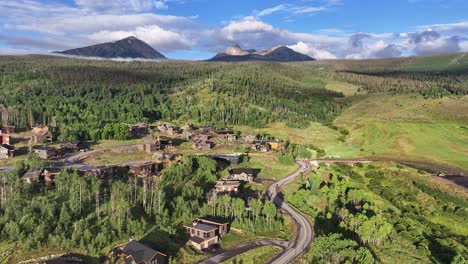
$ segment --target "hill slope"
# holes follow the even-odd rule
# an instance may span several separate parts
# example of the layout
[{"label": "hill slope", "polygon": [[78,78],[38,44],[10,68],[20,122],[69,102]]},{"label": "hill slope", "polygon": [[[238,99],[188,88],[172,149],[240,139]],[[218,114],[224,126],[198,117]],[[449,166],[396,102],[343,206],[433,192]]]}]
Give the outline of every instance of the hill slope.
[{"label": "hill slope", "polygon": [[105,43],[74,49],[63,51],[58,53],[69,55],[88,57],[113,58],[131,58],[154,59],[166,59],[164,55],[153,49],[151,46],[135,37],[129,37],[118,41]]},{"label": "hill slope", "polygon": [[287,47],[283,46],[277,46],[270,49],[264,51],[248,50],[243,50],[237,45],[233,45],[217,55],[208,61],[232,62],[247,61],[264,61],[287,62],[310,61],[314,61],[315,59],[303,54],[297,52]]}]

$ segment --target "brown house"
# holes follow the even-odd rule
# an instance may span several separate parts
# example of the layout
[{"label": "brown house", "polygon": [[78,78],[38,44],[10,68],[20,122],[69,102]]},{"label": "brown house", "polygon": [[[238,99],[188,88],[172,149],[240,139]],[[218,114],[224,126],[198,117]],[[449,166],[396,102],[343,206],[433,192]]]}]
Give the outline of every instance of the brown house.
[{"label": "brown house", "polygon": [[144,143],[141,145],[141,149],[146,152],[149,153],[154,153],[154,152],[166,149],[172,149],[173,147],[173,142],[171,138],[163,136],[158,136],[158,138],[156,139],[146,139]]},{"label": "brown house", "polygon": [[39,183],[39,179],[41,172],[41,170],[36,168],[30,168],[22,177],[22,178],[26,183],[33,184],[37,184]]},{"label": "brown house", "polygon": [[31,136],[31,142],[37,144],[46,143],[50,143],[53,141],[53,137],[51,132],[49,131],[41,131],[43,132],[36,133]]},{"label": "brown house", "polygon": [[129,130],[132,135],[136,137],[143,137],[149,134],[150,128],[149,130],[149,125],[145,123],[137,123],[139,124],[129,125]]},{"label": "brown house", "polygon": [[167,264],[167,255],[160,252],[156,251],[133,239],[120,247],[120,251],[118,255],[123,258],[125,264]]},{"label": "brown house", "polygon": [[240,185],[241,185],[240,181],[227,181],[223,180],[221,181],[217,181],[215,186],[214,189],[216,194],[227,194],[225,193],[232,194],[237,194],[239,190]]},{"label": "brown house", "polygon": [[82,142],[78,140],[62,140],[59,144],[61,149],[62,149],[69,152],[77,151],[81,149],[82,147]]},{"label": "brown house", "polygon": [[112,180],[112,179],[116,177],[117,171],[117,167],[109,165],[110,166],[84,166],[79,168],[78,171],[79,174],[84,176],[95,177],[99,179],[104,183],[106,183]]},{"label": "brown house", "polygon": [[210,141],[209,141],[198,140],[193,142],[192,147],[197,150],[210,150],[214,147],[214,143]]},{"label": "brown house", "polygon": [[252,182],[254,177],[254,170],[252,169],[231,169],[229,172],[230,174],[228,178],[230,180],[240,181],[247,182]]},{"label": "brown house", "polygon": [[12,158],[14,155],[14,151],[15,151],[14,147],[8,144],[1,144],[0,147],[0,159],[5,159]]},{"label": "brown house", "polygon": [[277,151],[281,149],[282,143],[281,141],[277,140],[256,140],[252,142],[251,149],[262,152]]},{"label": "brown house", "polygon": [[227,233],[227,223],[221,223],[216,221],[199,218],[191,223],[184,226],[189,234],[190,236],[189,243],[196,248],[200,250],[205,249],[213,245],[218,244],[221,237]]},{"label": "brown house", "polygon": [[57,151],[55,148],[51,147],[38,147],[33,150],[35,154],[37,154],[41,159],[45,159],[45,160],[57,157]]},{"label": "brown house", "polygon": [[257,138],[258,137],[254,134],[243,134],[242,136],[243,138],[245,143],[249,143],[250,144],[254,142]]},{"label": "brown house", "polygon": [[60,175],[61,171],[58,169],[52,169],[48,168],[50,169],[44,169],[40,176],[41,181],[43,181],[44,186],[49,187],[54,187],[55,185],[55,178]]},{"label": "brown house", "polygon": [[157,126],[161,133],[162,133],[175,136],[177,135],[181,135],[183,131],[180,127],[176,127],[169,124],[161,124]]},{"label": "brown house", "polygon": [[142,163],[129,166],[130,172],[135,175],[145,177],[155,175],[157,172],[157,164],[154,162],[145,162],[147,163]]},{"label": "brown house", "polygon": [[212,133],[214,130],[214,128],[210,126],[203,126],[198,129],[199,133],[204,134]]}]

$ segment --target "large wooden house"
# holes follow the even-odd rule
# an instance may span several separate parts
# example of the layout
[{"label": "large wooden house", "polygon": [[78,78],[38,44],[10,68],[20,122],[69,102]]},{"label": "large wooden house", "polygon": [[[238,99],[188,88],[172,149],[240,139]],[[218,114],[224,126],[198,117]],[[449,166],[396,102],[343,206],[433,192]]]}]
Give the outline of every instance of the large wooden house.
[{"label": "large wooden house", "polygon": [[40,125],[33,127],[32,131],[33,133],[31,137],[31,143],[37,144],[46,143],[48,142],[49,143],[53,141],[53,136],[48,126],[46,125]]},{"label": "large wooden house", "polygon": [[228,223],[220,222],[213,220],[205,218],[198,218],[191,223],[184,226],[189,234],[190,235],[189,242],[190,244],[199,250],[205,249],[211,246],[219,243],[221,237],[227,234],[228,228]]},{"label": "large wooden house", "polygon": [[167,264],[167,255],[166,255],[151,248],[133,239],[119,247],[118,256],[124,259],[125,264]]},{"label": "large wooden house", "polygon": [[35,154],[36,154],[42,159],[46,160],[51,159],[57,157],[58,152],[57,151],[55,148],[51,147],[38,147],[33,150]]},{"label": "large wooden house", "polygon": [[222,194],[236,194],[240,191],[239,190],[241,183],[240,181],[235,181],[219,180],[221,181],[217,181],[215,186],[214,189],[215,193],[219,195]]}]

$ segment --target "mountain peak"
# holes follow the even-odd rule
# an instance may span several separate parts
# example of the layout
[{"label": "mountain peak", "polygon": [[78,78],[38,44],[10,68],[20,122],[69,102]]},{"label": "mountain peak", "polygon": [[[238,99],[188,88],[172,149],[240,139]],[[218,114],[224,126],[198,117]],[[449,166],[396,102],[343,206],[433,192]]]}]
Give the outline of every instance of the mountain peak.
[{"label": "mountain peak", "polygon": [[143,41],[133,36],[128,37],[117,41],[99,44],[80,48],[63,51],[58,53],[69,55],[88,57],[113,58],[128,58],[151,59],[165,59],[164,55],[155,50],[149,45]]},{"label": "mountain peak", "polygon": [[242,50],[240,46],[235,44],[226,49],[226,50],[218,54],[208,61],[250,61],[254,60],[259,61],[274,61],[281,62],[304,61],[311,61],[315,60],[315,59],[303,54],[297,52],[283,45],[278,45],[266,50],[259,52],[255,50]]}]

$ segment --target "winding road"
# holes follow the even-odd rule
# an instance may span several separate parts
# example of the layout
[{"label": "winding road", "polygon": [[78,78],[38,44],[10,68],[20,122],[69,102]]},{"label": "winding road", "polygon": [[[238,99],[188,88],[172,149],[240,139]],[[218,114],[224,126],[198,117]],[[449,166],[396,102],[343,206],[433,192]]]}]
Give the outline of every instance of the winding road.
[{"label": "winding road", "polygon": [[267,263],[274,264],[285,264],[290,263],[304,252],[311,243],[314,235],[312,226],[308,220],[299,212],[283,200],[280,194],[278,191],[281,186],[295,180],[300,173],[303,173],[309,170],[309,166],[304,161],[296,160],[296,162],[300,167],[294,172],[271,185],[268,189],[266,193],[269,199],[273,201],[277,206],[289,214],[296,224],[296,235],[295,239],[291,241],[271,240],[265,240],[248,243],[226,251],[220,254],[211,257],[199,263],[210,264],[220,263],[237,255],[258,247],[270,245],[274,245],[283,248],[282,252]]}]

